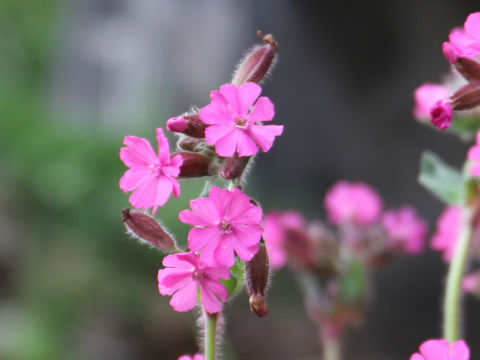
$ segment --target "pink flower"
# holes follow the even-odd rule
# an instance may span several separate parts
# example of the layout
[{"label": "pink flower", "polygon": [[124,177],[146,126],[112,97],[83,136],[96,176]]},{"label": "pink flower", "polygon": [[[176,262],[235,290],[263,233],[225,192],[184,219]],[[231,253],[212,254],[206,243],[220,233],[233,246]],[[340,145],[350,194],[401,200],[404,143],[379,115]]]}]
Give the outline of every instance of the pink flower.
[{"label": "pink flower", "polygon": [[465,275],[462,281],[462,288],[465,292],[472,293],[479,293],[480,291],[480,271],[476,271]]},{"label": "pink flower", "polygon": [[352,221],[360,225],[366,225],[374,223],[377,220],[382,208],[382,201],[376,190],[369,186],[363,183],[352,183],[345,181],[338,181],[327,193],[325,199],[325,205],[328,217],[331,222],[336,225],[347,222]]},{"label": "pink flower", "polygon": [[461,226],[462,210],[459,206],[448,206],[437,221],[437,230],[432,239],[431,248],[439,251],[443,251],[443,261],[449,262],[453,256],[457,242]]},{"label": "pink flower", "polygon": [[422,252],[424,248],[424,242],[428,227],[426,221],[418,217],[418,216],[414,208],[410,206],[404,206],[398,210],[389,210],[384,213],[382,217],[382,223],[392,241],[394,247],[400,246],[402,248],[407,252],[413,254],[418,254]]},{"label": "pink flower", "polygon": [[178,360],[205,360],[205,357],[201,354],[197,354],[193,355],[193,357],[189,355],[183,355],[178,358]]},{"label": "pink flower", "polygon": [[288,259],[288,255],[285,247],[287,240],[285,230],[288,229],[293,229],[304,230],[306,226],[305,220],[300,213],[293,211],[287,211],[289,212],[281,213],[271,212],[266,215],[264,222],[264,237],[271,266],[275,270],[284,266]]},{"label": "pink flower", "polygon": [[209,125],[205,131],[205,137],[208,144],[215,145],[215,149],[218,155],[225,157],[233,157],[236,151],[240,157],[258,154],[258,146],[265,152],[269,151],[273,144],[275,137],[281,135],[284,126],[276,125],[261,125],[261,122],[270,121],[274,118],[274,106],[268,97],[259,97],[262,89],[257,83],[248,82],[239,87],[233,84],[225,84],[221,86],[219,91],[215,90],[211,92],[211,103],[200,110],[199,114],[202,121]]},{"label": "pink flower", "polygon": [[473,58],[480,54],[480,12],[476,12],[469,15],[465,21],[463,29],[457,28],[452,31],[449,36],[449,42],[445,42],[443,45],[443,51],[445,56],[449,62],[455,63],[459,57]]},{"label": "pink flower", "polygon": [[438,127],[442,130],[446,129],[451,126],[453,117],[453,110],[450,102],[443,100],[439,100],[431,109],[430,113],[431,119],[432,124]]},{"label": "pink flower", "polygon": [[179,217],[182,222],[196,227],[190,230],[188,238],[189,246],[192,251],[200,251],[202,260],[209,264],[218,264],[230,267],[234,265],[235,261],[234,252],[236,252],[239,258],[249,262],[258,251],[262,230],[260,224],[262,220],[262,209],[250,203],[250,198],[239,189],[235,188],[231,191],[213,186],[208,198],[201,198],[190,201],[191,210],[180,211]]},{"label": "pink flower", "polygon": [[158,155],[156,155],[147,139],[133,136],[125,136],[124,141],[125,147],[121,148],[120,153],[120,158],[130,169],[126,171],[120,180],[119,184],[121,189],[125,192],[134,191],[129,198],[130,203],[136,208],[145,209],[153,208],[153,213],[157,213],[157,208],[165,204],[173,191],[175,197],[180,196],[180,183],[175,179],[179,174],[182,161],[181,156],[176,156],[170,157],[170,153],[168,141],[165,136],[162,129],[158,127],[157,131],[158,151]]},{"label": "pink flower", "polygon": [[468,345],[462,340],[457,341],[451,345],[447,340],[441,339],[431,339],[424,342],[420,345],[420,353],[415,353],[411,356],[410,360],[470,360],[470,351]]},{"label": "pink flower", "polygon": [[424,83],[414,91],[415,108],[414,109],[414,116],[420,119],[425,119],[430,117],[430,112],[433,107],[438,101],[447,99],[449,96],[449,92],[446,87],[440,84],[428,83]]},{"label": "pink flower", "polygon": [[474,163],[473,164],[470,168],[470,173],[475,177],[479,177],[480,175],[480,130],[477,134],[476,140],[476,144],[472,147],[469,150],[468,155],[468,159],[472,161]]},{"label": "pink flower", "polygon": [[207,312],[212,313],[220,312],[222,308],[222,301],[226,301],[228,297],[228,292],[226,288],[218,279],[230,279],[230,272],[228,268],[219,266],[212,267],[207,265],[200,259],[198,255],[192,252],[168,255],[163,260],[163,264],[166,268],[158,270],[158,282],[159,292],[163,295],[173,295],[171,299],[170,304],[177,312],[185,312],[194,308],[197,303],[199,291],[201,296],[201,302]]}]

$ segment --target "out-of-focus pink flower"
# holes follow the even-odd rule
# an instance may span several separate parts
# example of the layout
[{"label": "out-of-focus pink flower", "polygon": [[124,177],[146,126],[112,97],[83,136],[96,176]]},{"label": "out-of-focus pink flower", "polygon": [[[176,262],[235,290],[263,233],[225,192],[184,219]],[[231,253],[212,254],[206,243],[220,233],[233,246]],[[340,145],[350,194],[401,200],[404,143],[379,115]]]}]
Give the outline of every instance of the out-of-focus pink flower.
[{"label": "out-of-focus pink flower", "polygon": [[366,184],[358,182],[352,183],[345,181],[339,181],[331,188],[328,191],[325,198],[325,205],[328,217],[331,222],[336,225],[347,222],[352,221],[359,225],[366,225],[376,222],[382,209],[382,201],[376,190]]},{"label": "out-of-focus pink flower", "polygon": [[438,251],[443,251],[443,261],[449,262],[453,256],[460,231],[462,214],[462,209],[457,206],[448,206],[441,215],[437,222],[437,228],[436,232],[433,236],[431,244],[431,248]]},{"label": "out-of-focus pink flower", "polygon": [[476,271],[469,274],[465,275],[462,281],[462,288],[465,292],[472,293],[480,293],[480,271]]},{"label": "out-of-focus pink flower", "polygon": [[413,207],[409,206],[404,206],[397,210],[391,210],[385,211],[382,217],[382,222],[390,238],[391,238],[393,247],[402,247],[407,253],[418,254],[424,250],[424,242],[428,227],[427,222],[419,217]]},{"label": "out-of-focus pink flower", "polygon": [[419,87],[415,89],[414,94],[415,105],[414,112],[414,117],[421,119],[425,119],[430,118],[430,113],[432,108],[438,101],[448,99],[449,95],[449,91],[446,87],[440,84],[430,83],[424,83]]},{"label": "out-of-focus pink flower", "polygon": [[444,130],[451,126],[453,117],[453,110],[450,102],[443,100],[439,100],[431,109],[430,113],[431,119],[432,124],[441,129],[439,130]]},{"label": "out-of-focus pink flower", "polygon": [[459,57],[473,58],[480,54],[480,12],[476,12],[469,15],[465,21],[463,29],[457,28],[452,31],[449,36],[449,42],[445,42],[443,45],[443,51],[445,56],[450,63],[455,63]]},{"label": "out-of-focus pink flower", "polygon": [[153,208],[153,213],[157,213],[157,208],[165,204],[173,191],[175,197],[180,196],[180,185],[176,177],[179,175],[182,162],[181,156],[176,156],[170,157],[169,143],[161,128],[157,128],[158,156],[153,150],[148,140],[129,135],[124,138],[124,146],[120,151],[120,158],[130,169],[126,171],[120,180],[119,184],[121,189],[125,192],[134,191],[129,198],[131,205],[136,208],[145,209]]},{"label": "out-of-focus pink flower", "polygon": [[285,232],[286,228],[303,230],[306,226],[306,221],[300,213],[293,211],[289,211],[283,213],[271,212],[266,215],[264,222],[264,238],[271,265],[274,270],[278,269],[284,266],[288,259],[288,255],[285,248],[286,236]]},{"label": "out-of-focus pink flower", "polygon": [[225,84],[221,86],[219,91],[215,90],[211,92],[211,103],[200,110],[199,114],[202,121],[209,125],[204,132],[207,143],[214,145],[218,155],[225,157],[232,157],[236,152],[240,157],[258,154],[258,146],[265,152],[269,151],[273,144],[275,137],[281,135],[284,126],[278,125],[262,125],[261,122],[271,121],[274,116],[274,106],[268,97],[259,97],[262,89],[257,83],[248,82],[239,87],[233,84]]},{"label": "out-of-focus pink flower", "polygon": [[431,339],[424,342],[420,345],[420,353],[415,353],[411,356],[410,360],[470,360],[470,350],[467,344],[463,340],[459,340],[452,344],[450,344],[447,340],[441,339]]},{"label": "out-of-focus pink flower", "polygon": [[480,132],[478,132],[476,138],[476,144],[469,149],[468,155],[468,159],[472,161],[474,163],[473,164],[470,168],[470,173],[475,177],[479,177],[480,175]]},{"label": "out-of-focus pink flower", "polygon": [[178,360],[205,360],[205,357],[201,354],[197,354],[193,355],[193,357],[189,355],[183,355],[178,358]]},{"label": "out-of-focus pink flower", "polygon": [[221,311],[222,307],[222,301],[226,301],[228,297],[228,292],[226,288],[218,279],[230,279],[230,272],[227,267],[217,266],[212,267],[205,264],[196,253],[190,252],[169,255],[165,257],[163,261],[164,269],[160,269],[158,273],[158,284],[159,292],[163,295],[173,295],[171,299],[170,304],[177,312],[185,312],[194,308],[199,299],[198,295],[200,290],[201,302],[208,313],[217,313]]},{"label": "out-of-focus pink flower", "polygon": [[191,210],[180,211],[179,217],[182,222],[195,226],[189,233],[188,240],[191,251],[199,251],[203,261],[209,264],[217,264],[232,267],[235,262],[234,251],[241,260],[250,261],[258,251],[259,243],[261,239],[262,229],[260,225],[262,220],[262,209],[252,204],[249,197],[236,187],[231,191],[212,186],[209,197],[196,199],[190,201]]}]

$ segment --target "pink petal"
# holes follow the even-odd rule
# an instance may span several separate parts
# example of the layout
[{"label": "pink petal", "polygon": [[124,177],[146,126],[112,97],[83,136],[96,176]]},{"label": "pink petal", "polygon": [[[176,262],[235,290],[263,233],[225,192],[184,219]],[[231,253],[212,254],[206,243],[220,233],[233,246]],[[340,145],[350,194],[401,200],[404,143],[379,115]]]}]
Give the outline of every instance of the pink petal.
[{"label": "pink petal", "polygon": [[125,193],[133,190],[140,186],[144,181],[148,181],[149,179],[154,177],[150,170],[146,169],[137,168],[133,168],[126,171],[119,181],[119,186]]},{"label": "pink petal", "polygon": [[428,360],[437,360],[435,359],[444,360],[448,360],[448,356],[450,345],[447,340],[437,339],[429,340],[425,342],[420,345],[420,353]]},{"label": "pink petal", "polygon": [[120,158],[128,167],[145,166],[158,163],[158,160],[150,144],[146,139],[133,136],[126,136],[124,139],[124,144],[128,146],[120,149]]},{"label": "pink petal", "polygon": [[[189,248],[193,251],[202,251],[201,255],[203,260],[204,255],[202,250],[208,245],[213,246],[217,243],[220,235],[218,229],[213,227],[208,227],[206,228],[194,228],[190,230],[188,237]],[[207,263],[211,263],[210,259]]]},{"label": "pink petal", "polygon": [[200,110],[199,115],[201,120],[206,124],[212,125],[221,124],[226,124],[230,123],[234,121],[233,115],[222,105],[217,102],[212,102],[211,104],[207,105]]},{"label": "pink petal", "polygon": [[181,192],[180,184],[178,180],[174,179],[170,179],[170,181],[172,184],[173,189],[172,187],[174,197],[177,198],[180,196]]},{"label": "pink petal", "polygon": [[232,157],[236,150],[238,138],[238,134],[239,130],[238,129],[234,129],[216,141],[215,145],[215,149],[217,154],[223,157]]},{"label": "pink petal", "polygon": [[210,277],[208,278],[218,279],[218,278],[226,280],[231,278],[230,270],[228,267],[216,266],[214,267],[205,268],[204,273],[204,275]]},{"label": "pink petal", "polygon": [[205,309],[208,313],[217,313],[221,311],[222,309],[222,303],[208,287],[206,287],[202,286],[200,288],[202,299],[202,303]]},{"label": "pink petal", "polygon": [[220,87],[220,92],[224,97],[227,102],[230,106],[233,111],[233,114],[237,116],[242,116],[246,115],[246,113],[242,113],[241,103],[239,101],[239,90],[237,86],[229,83],[230,84],[225,84]]},{"label": "pink petal", "polygon": [[165,267],[169,267],[186,269],[192,271],[196,268],[197,264],[198,258],[195,254],[191,253],[181,253],[177,254],[172,254],[167,256],[163,259],[162,263]]},{"label": "pink petal", "polygon": [[[199,198],[190,201],[190,207],[196,212],[205,218],[208,223],[214,225],[219,223],[221,219],[221,214],[218,212],[220,211],[214,201],[210,198]],[[215,192],[215,186],[213,186],[210,193]],[[198,225],[193,223],[190,225]]]},{"label": "pink petal", "polygon": [[256,245],[260,242],[262,233],[263,232],[262,228],[258,225],[235,225],[233,228],[237,239],[247,246],[247,247]]},{"label": "pink petal", "polygon": [[163,295],[172,295],[176,291],[181,288],[182,288],[192,281],[192,272],[184,270],[172,268],[166,268],[164,269],[160,269],[157,276],[159,292]]},{"label": "pink petal", "polygon": [[451,360],[469,360],[470,358],[470,350],[466,343],[462,340],[458,340],[452,345],[451,350]]},{"label": "pink petal", "polygon": [[259,225],[261,223],[263,214],[262,209],[254,205],[248,204],[252,206],[250,206],[234,217],[233,215],[237,213],[230,212],[231,220],[232,223],[239,224]]},{"label": "pink petal", "polygon": [[196,226],[204,226],[209,227],[216,226],[214,222],[210,218],[203,215],[190,210],[184,210],[179,213],[179,218],[183,223]]},{"label": "pink petal", "polygon": [[239,115],[246,115],[251,107],[259,96],[262,90],[258,84],[251,82],[247,82],[240,87],[238,91],[239,105],[240,111]]},{"label": "pink petal", "polygon": [[202,287],[214,293],[220,300],[225,301],[228,299],[228,292],[224,284],[221,283],[218,279],[214,278],[204,277]]},{"label": "pink petal", "polygon": [[168,164],[170,160],[170,151],[169,144],[168,140],[165,135],[162,128],[157,128],[157,132],[158,152],[158,159],[159,157],[161,163],[164,164]]},{"label": "pink petal", "polygon": [[148,209],[154,205],[155,200],[157,196],[157,192],[158,186],[156,177],[152,177],[149,179],[147,179],[140,184],[136,191],[135,191],[130,195],[129,200],[132,206],[136,208],[144,209]]},{"label": "pink petal", "polygon": [[213,145],[215,145],[217,141],[221,138],[225,136],[230,132],[235,129],[235,126],[233,122],[229,122],[231,123],[216,125],[212,125],[206,128],[205,131],[205,138],[208,144]]},{"label": "pink petal", "polygon": [[248,246],[237,238],[233,238],[232,241],[234,249],[239,258],[243,260],[248,262],[249,261],[253,258],[258,251],[259,247],[257,242],[257,244],[252,246]]},{"label": "pink petal", "polygon": [[253,109],[248,116],[247,120],[251,123],[270,121],[273,119],[275,112],[274,105],[268,97],[260,97],[256,103]]},{"label": "pink petal", "polygon": [[424,357],[417,353],[415,353],[411,356],[410,360],[427,360]]},{"label": "pink petal", "polygon": [[258,153],[258,148],[257,146],[250,136],[246,131],[242,129],[242,130],[238,129],[237,132],[238,137],[237,138],[237,150],[239,157],[250,156],[254,155]]},{"label": "pink petal", "polygon": [[185,286],[177,291],[172,297],[170,301],[170,305],[178,312],[185,312],[190,310],[194,308],[197,302],[198,298],[198,286],[196,282],[192,280]]},{"label": "pink petal", "polygon": [[233,241],[232,240],[233,236],[228,234],[224,234],[215,249],[213,256],[216,261],[219,265],[230,267],[234,265],[235,261],[233,245]]},{"label": "pink petal", "polygon": [[480,41],[480,12],[476,12],[471,14],[467,17],[465,24],[464,22],[464,28],[467,34],[473,37],[478,41]]},{"label": "pink petal", "polygon": [[167,201],[171,194],[173,189],[173,185],[171,180],[165,176],[161,176],[157,178],[157,188],[154,205],[153,211],[154,215],[157,212],[158,206],[163,206]]},{"label": "pink petal", "polygon": [[250,125],[247,131],[260,148],[265,152],[269,151],[273,145],[274,139],[275,141],[275,136],[281,135],[283,131],[283,125]]}]

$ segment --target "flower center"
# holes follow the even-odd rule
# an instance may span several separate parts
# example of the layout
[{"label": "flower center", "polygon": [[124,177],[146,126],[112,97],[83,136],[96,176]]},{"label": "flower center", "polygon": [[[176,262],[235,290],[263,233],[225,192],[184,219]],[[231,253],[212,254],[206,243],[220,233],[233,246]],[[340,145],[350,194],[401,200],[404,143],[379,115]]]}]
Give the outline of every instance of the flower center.
[{"label": "flower center", "polygon": [[196,269],[193,274],[193,277],[198,280],[202,279],[203,275],[201,271],[198,269]]},{"label": "flower center", "polygon": [[242,117],[238,117],[236,120],[236,126],[242,128],[246,128],[247,123],[246,119]]},{"label": "flower center", "polygon": [[231,225],[227,222],[224,220],[222,221],[220,226],[223,233],[230,233],[231,231]]},{"label": "flower center", "polygon": [[162,167],[159,165],[154,164],[150,164],[149,167],[150,172],[156,176],[160,176],[161,175],[161,171]]}]

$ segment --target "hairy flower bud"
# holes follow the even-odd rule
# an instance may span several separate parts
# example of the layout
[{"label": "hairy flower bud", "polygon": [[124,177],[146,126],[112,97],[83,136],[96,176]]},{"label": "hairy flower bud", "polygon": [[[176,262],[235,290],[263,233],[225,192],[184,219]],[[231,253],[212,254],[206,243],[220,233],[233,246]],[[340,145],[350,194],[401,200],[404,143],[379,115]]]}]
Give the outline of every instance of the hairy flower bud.
[{"label": "hairy flower bud", "polygon": [[[255,46],[248,51],[246,56],[241,61],[237,67],[232,80],[232,83],[239,86],[247,82],[254,82],[259,83],[269,73],[276,61],[276,52],[279,47],[272,34],[267,34],[261,37],[265,44],[263,45],[259,45]],[[261,36],[261,32],[257,33]]]},{"label": "hairy flower bud", "polygon": [[183,161],[182,165],[180,167],[180,172],[179,176],[184,178],[189,177],[198,177],[205,176],[209,174],[210,165],[212,159],[209,157],[198,153],[184,152],[179,152],[174,155],[180,155]]},{"label": "hairy flower bud", "polygon": [[458,90],[451,96],[453,108],[455,110],[467,110],[472,109],[480,105],[480,81],[472,81]]},{"label": "hairy flower bud", "polygon": [[203,139],[188,137],[184,137],[184,138],[180,140],[177,144],[180,149],[191,152],[199,152],[205,150],[205,146],[206,146],[205,142]]},{"label": "hairy flower bud", "polygon": [[229,158],[225,158],[220,168],[220,173],[219,171],[220,176],[226,179],[235,179],[240,177],[243,173],[248,164],[250,157],[238,157],[236,153],[233,157]]},{"label": "hairy flower bud", "polygon": [[181,116],[170,118],[167,122],[167,130],[174,132],[183,133],[189,136],[196,138],[205,138],[205,128],[208,126],[202,122],[198,114],[190,114],[188,115]]},{"label": "hairy flower bud", "polygon": [[265,245],[261,244],[258,252],[251,261],[246,263],[246,275],[249,297],[249,301],[252,312],[261,317],[265,316],[268,312],[268,307],[266,299],[266,292],[268,287],[269,277],[269,260]]},{"label": "hairy flower bud", "polygon": [[480,81],[480,63],[470,58],[466,57],[459,57],[455,63],[455,67],[463,77],[469,81]]},{"label": "hairy flower bud", "polygon": [[142,240],[147,242],[153,246],[165,251],[175,250],[176,246],[175,242],[172,236],[166,232],[154,218],[140,211],[127,209],[122,209],[122,219],[130,233]]}]

